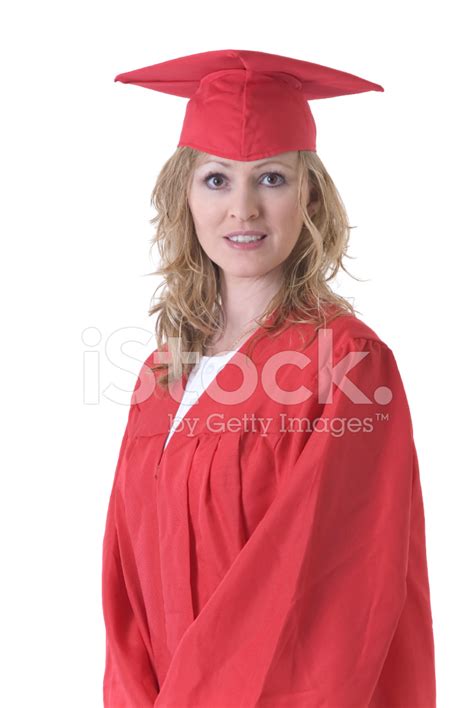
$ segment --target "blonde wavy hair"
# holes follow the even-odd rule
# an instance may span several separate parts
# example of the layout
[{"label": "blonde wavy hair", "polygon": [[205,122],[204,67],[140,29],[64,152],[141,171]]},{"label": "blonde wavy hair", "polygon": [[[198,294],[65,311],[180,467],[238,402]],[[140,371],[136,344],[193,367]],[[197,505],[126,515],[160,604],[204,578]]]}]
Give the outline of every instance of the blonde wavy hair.
[{"label": "blonde wavy hair", "polygon": [[[221,333],[225,320],[220,293],[220,269],[202,249],[196,234],[187,196],[197,159],[204,153],[189,147],[178,147],[160,171],[151,196],[151,202],[157,213],[149,222],[156,227],[150,248],[158,247],[160,265],[152,274],[162,278],[153,295],[163,288],[163,292],[149,310],[149,315],[157,315],[155,330],[157,349],[168,352],[167,361],[150,367],[155,372],[164,371],[157,383],[165,387],[190,372],[196,362],[183,363],[182,352],[197,352],[199,359],[217,333]],[[356,311],[350,302],[333,292],[329,284],[341,268],[352,277],[342,262],[344,257],[351,258],[347,253],[350,230],[346,210],[334,183],[316,152],[298,150],[298,200],[304,222],[298,241],[283,265],[284,275],[280,289],[269,303],[264,313],[254,322],[262,328],[259,336],[252,339],[252,349],[261,337],[275,334],[295,323],[314,323],[314,339],[319,328],[342,313],[355,315]],[[318,200],[316,211],[310,217],[304,200],[306,180],[309,181],[311,197]],[[272,313],[272,323],[266,321]]]}]

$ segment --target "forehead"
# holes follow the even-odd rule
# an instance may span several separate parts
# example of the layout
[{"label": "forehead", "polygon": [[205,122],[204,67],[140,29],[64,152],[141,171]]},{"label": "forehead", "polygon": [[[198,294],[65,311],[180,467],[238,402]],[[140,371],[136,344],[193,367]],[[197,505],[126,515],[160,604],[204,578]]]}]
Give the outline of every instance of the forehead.
[{"label": "forehead", "polygon": [[283,166],[289,168],[296,168],[298,157],[298,151],[291,151],[289,152],[281,153],[267,158],[263,158],[259,160],[251,161],[238,161],[220,157],[215,155],[204,153],[199,156],[196,163],[196,167],[207,165],[217,165],[231,170],[250,171],[255,170],[263,166],[273,164]]}]

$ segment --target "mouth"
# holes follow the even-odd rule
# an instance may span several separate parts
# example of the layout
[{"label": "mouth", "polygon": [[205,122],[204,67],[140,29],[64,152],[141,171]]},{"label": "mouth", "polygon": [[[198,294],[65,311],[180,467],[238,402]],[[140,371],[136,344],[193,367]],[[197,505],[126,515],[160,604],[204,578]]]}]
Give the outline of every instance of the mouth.
[{"label": "mouth", "polygon": [[236,235],[226,236],[223,238],[227,241],[230,248],[235,251],[239,251],[243,252],[252,250],[263,249],[267,238],[267,234],[257,235],[252,235],[234,234]]},{"label": "mouth", "polygon": [[267,233],[262,235],[254,236],[249,235],[245,235],[225,236],[224,238],[233,243],[240,243],[244,244],[251,243],[255,243],[263,240],[267,237]]}]

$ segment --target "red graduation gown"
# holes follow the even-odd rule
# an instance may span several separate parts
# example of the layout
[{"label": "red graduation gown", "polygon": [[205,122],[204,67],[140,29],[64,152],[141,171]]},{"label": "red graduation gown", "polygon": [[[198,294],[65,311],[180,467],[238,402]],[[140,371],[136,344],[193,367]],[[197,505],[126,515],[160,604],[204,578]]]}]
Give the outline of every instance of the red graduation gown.
[{"label": "red graduation gown", "polygon": [[[148,356],[137,379],[111,491],[103,543],[102,599],[106,631],[106,653],[103,692],[105,708],[185,707],[190,708],[310,708],[433,708],[435,704],[434,645],[426,555],[423,501],[409,408],[393,352],[364,322],[350,315],[341,315],[327,325],[324,336],[303,349],[298,331],[308,336],[314,325],[293,325],[275,338],[265,337],[254,349],[251,384],[240,400],[225,404],[215,400],[215,385],[228,392],[239,388],[245,376],[230,360],[188,413],[184,422],[163,448],[179,400],[155,386],[148,367],[155,353]],[[284,391],[302,391],[299,402],[285,398]],[[259,329],[239,349],[245,354]],[[324,371],[333,373],[329,396]]]}]

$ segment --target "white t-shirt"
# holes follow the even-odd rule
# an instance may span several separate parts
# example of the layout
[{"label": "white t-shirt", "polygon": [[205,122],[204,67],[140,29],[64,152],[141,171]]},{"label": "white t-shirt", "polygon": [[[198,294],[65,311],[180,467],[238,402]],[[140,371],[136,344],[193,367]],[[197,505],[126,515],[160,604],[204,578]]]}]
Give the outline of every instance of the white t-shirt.
[{"label": "white t-shirt", "polygon": [[202,356],[200,362],[194,366],[189,376],[182,399],[174,419],[169,433],[165,442],[165,447],[182,419],[199,398],[202,393],[210,384],[220,370],[235,353],[238,350],[231,350],[228,352],[212,356]]}]

